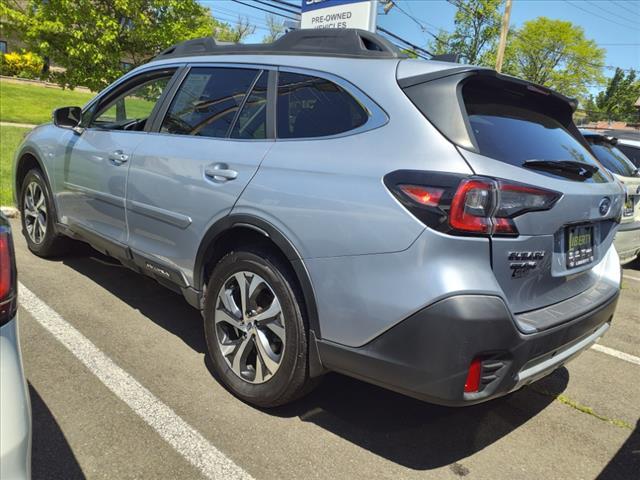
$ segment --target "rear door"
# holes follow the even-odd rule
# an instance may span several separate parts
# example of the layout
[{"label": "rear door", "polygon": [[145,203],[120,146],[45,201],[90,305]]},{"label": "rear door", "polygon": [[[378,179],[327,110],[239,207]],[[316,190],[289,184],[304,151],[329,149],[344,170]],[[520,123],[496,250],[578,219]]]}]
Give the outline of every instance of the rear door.
[{"label": "rear door", "polygon": [[[595,267],[604,259],[610,248],[617,228],[624,196],[621,187],[593,156],[572,122],[572,109],[569,103],[551,91],[487,71],[473,71],[411,86],[404,90],[430,120],[458,146],[459,151],[476,174],[539,187],[559,193],[561,197],[550,210],[528,212],[513,218],[518,235],[493,235],[491,239],[493,270],[514,313],[526,312],[557,303],[581,293],[596,285],[601,275]],[[455,112],[450,108],[440,116],[431,114],[430,102],[455,106]],[[549,167],[548,161],[555,162],[564,161],[573,166],[565,171]],[[588,172],[593,166],[599,169],[594,173]],[[586,170],[578,166],[587,164]]]},{"label": "rear door", "polygon": [[252,177],[272,144],[267,131],[267,91],[269,71],[253,67],[193,65],[186,74],[170,103],[160,115],[157,128],[137,149],[130,167],[126,200],[129,229],[128,243],[136,260],[142,267],[179,284],[190,284],[197,250],[204,234],[211,225],[230,212],[238,197]]}]

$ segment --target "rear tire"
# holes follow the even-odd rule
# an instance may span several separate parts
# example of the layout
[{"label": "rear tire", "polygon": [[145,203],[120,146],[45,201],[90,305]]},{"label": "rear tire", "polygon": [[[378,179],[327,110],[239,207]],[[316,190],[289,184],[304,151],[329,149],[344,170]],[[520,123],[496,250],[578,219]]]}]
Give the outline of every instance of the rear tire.
[{"label": "rear tire", "polygon": [[215,372],[228,389],[244,401],[259,407],[274,407],[288,403],[307,393],[316,384],[308,376],[308,328],[293,275],[285,263],[276,255],[266,249],[247,247],[241,250],[230,252],[220,260],[214,269],[208,284],[204,307],[206,341]]},{"label": "rear tire", "polygon": [[70,240],[56,232],[56,213],[52,195],[47,183],[39,169],[32,169],[26,175],[23,181],[20,196],[22,231],[30,251],[36,255],[46,258],[60,255],[66,252]]}]

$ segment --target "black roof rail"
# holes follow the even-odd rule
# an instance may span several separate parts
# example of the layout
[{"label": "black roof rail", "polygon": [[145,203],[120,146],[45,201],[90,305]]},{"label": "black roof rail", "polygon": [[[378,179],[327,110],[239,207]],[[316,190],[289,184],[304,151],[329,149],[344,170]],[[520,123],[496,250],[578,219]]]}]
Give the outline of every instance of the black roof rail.
[{"label": "black roof rail", "polygon": [[207,37],[190,40],[177,44],[165,50],[152,59],[157,60],[170,58],[201,55],[251,54],[274,55],[305,55],[330,56],[356,58],[402,58],[406,57],[396,46],[380,35],[362,29],[308,29],[291,31],[270,44],[237,44],[218,41],[211,37]]}]

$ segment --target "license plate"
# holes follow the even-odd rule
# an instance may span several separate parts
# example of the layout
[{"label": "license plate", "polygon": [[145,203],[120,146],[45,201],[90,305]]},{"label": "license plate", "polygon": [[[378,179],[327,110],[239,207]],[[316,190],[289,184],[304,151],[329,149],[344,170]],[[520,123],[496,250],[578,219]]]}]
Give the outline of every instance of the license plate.
[{"label": "license plate", "polygon": [[571,226],[566,228],[566,238],[567,268],[576,268],[593,262],[594,258],[593,241],[593,226]]},{"label": "license plate", "polygon": [[626,217],[633,216],[634,212],[634,204],[635,204],[634,200],[635,196],[629,196],[627,200],[624,205],[623,214]]}]

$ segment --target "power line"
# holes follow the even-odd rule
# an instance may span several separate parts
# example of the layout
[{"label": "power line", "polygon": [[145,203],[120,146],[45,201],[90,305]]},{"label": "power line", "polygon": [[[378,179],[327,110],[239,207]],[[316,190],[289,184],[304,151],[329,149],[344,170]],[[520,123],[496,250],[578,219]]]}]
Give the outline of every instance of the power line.
[{"label": "power line", "polygon": [[631,20],[618,16],[617,14],[613,13],[609,10],[606,9],[599,5],[595,2],[591,0],[584,0],[588,3],[591,4],[596,8],[606,13],[607,15],[615,17],[615,18],[626,22]]},{"label": "power line", "polygon": [[448,43],[439,38],[438,36],[429,31],[424,25],[429,23],[417,18],[413,15],[409,13],[400,6],[397,2],[393,0],[389,0],[399,11],[409,18],[418,25],[422,32],[427,34],[434,38],[436,41],[442,45],[448,46]]},{"label": "power line", "polygon": [[[634,11],[634,10],[627,8],[628,7],[621,2],[610,0],[611,2],[612,3],[635,15],[640,16],[640,8]],[[637,2],[636,5],[638,5]]]},{"label": "power line", "polygon": [[595,16],[611,23],[613,23],[626,28],[637,30],[637,27],[630,26],[610,19],[592,11],[586,9],[582,6],[575,4],[569,0],[563,0],[567,3],[575,8],[576,8],[591,15]]},{"label": "power line", "polygon": [[268,3],[262,0],[253,0],[253,1],[267,6],[271,8],[275,8],[279,10],[294,14],[299,14],[299,12],[281,6]]},{"label": "power line", "polygon": [[298,21],[298,19],[287,15],[276,12],[254,5],[248,4],[240,0],[231,0],[234,2],[245,6],[248,7],[260,10],[268,13],[295,21]]},{"label": "power line", "polygon": [[430,56],[435,56],[431,52],[412,43],[382,27],[378,26],[377,29],[382,32],[399,41],[411,47],[414,51],[424,53]]}]

